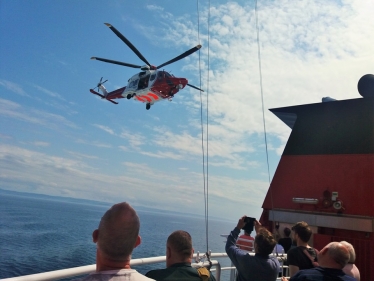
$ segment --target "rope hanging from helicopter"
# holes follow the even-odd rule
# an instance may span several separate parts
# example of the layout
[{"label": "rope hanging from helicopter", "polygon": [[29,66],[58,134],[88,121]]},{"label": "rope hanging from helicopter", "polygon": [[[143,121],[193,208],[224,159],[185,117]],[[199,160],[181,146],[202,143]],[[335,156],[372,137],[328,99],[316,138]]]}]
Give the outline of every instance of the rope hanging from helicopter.
[{"label": "rope hanging from helicopter", "polygon": [[[206,250],[205,257],[209,263],[209,268],[211,265],[210,255],[209,248],[209,241],[208,237],[209,229],[208,219],[209,203],[208,190],[209,186],[209,182],[208,157],[209,153],[208,138],[208,127],[209,121],[208,117],[209,91],[209,38],[210,16],[210,0],[208,2],[208,15],[207,32],[208,34],[207,39],[207,43],[208,57],[207,55],[208,63],[207,81],[206,98],[206,164],[205,161],[204,132],[203,107],[203,99],[201,90],[200,92],[200,111],[201,133],[201,144],[202,152],[203,160],[202,158],[203,166],[203,176],[204,198],[205,220],[206,244]],[[200,19],[199,0],[197,0],[197,14],[198,28],[197,32],[199,45],[200,43]],[[199,50],[199,61],[198,59],[199,67],[199,72],[200,88],[202,88],[202,83],[201,60],[201,54]]]},{"label": "rope hanging from helicopter", "polygon": [[[207,35],[207,63],[208,67],[207,76],[206,103],[206,165],[205,162],[204,133],[203,108],[203,99],[201,90],[200,92],[200,110],[201,132],[201,143],[203,159],[203,177],[204,195],[205,217],[206,239],[206,252],[205,256],[210,264],[211,265],[209,249],[209,241],[208,237],[209,229],[208,219],[209,209],[209,168],[208,170],[209,164],[209,125],[209,84],[210,62],[210,58],[209,54],[210,46],[210,0],[208,0]],[[262,72],[261,57],[260,38],[258,14],[258,1],[254,0],[254,4],[257,40],[258,54],[258,63],[260,83],[260,88],[262,111],[262,116],[266,157],[267,169],[271,202],[272,209],[274,209],[272,190],[270,185],[271,181],[269,163],[268,146],[266,126],[263,91]],[[199,0],[197,0],[198,39],[200,45],[200,21]],[[201,59],[201,54],[199,49],[199,68],[200,88],[202,88]],[[274,222],[274,212],[272,221]]]},{"label": "rope hanging from helicopter", "polygon": [[[255,13],[256,31],[257,37],[258,59],[258,63],[260,82],[261,103],[262,107],[262,114],[263,124],[264,138],[266,154],[266,159],[268,176],[271,205],[272,210],[274,209],[273,196],[271,186],[270,170],[269,165],[268,145],[267,140],[267,133],[266,129],[265,112],[264,105],[262,75],[261,55],[260,40],[259,24],[258,15],[258,0],[254,0],[255,8]],[[274,222],[274,212],[272,212],[273,217],[272,221]]]}]

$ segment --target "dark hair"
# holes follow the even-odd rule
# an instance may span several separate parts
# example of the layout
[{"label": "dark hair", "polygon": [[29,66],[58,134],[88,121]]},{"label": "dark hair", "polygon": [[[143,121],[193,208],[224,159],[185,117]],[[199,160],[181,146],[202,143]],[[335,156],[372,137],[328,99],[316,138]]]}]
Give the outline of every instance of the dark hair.
[{"label": "dark hair", "polygon": [[291,230],[287,227],[285,227],[283,231],[285,236],[288,237],[290,236],[291,232]]},{"label": "dark hair", "polygon": [[176,251],[181,258],[187,258],[191,257],[192,251],[193,251],[191,235],[187,232],[182,230],[177,230],[170,234],[167,240],[167,245],[173,249],[175,251]]},{"label": "dark hair", "polygon": [[270,232],[264,228],[260,228],[255,238],[255,244],[257,245],[257,249],[258,253],[263,255],[267,255],[271,254],[276,244],[276,241]]},{"label": "dark hair", "polygon": [[309,241],[312,234],[312,232],[309,226],[306,222],[302,221],[297,223],[292,227],[292,229],[299,237],[303,242],[307,242]]},{"label": "dark hair", "polygon": [[135,210],[127,203],[123,202],[114,205],[105,213],[100,222],[99,227],[98,246],[103,253],[108,257],[106,258],[116,261],[124,261],[128,259],[132,252],[139,233],[140,223]]}]

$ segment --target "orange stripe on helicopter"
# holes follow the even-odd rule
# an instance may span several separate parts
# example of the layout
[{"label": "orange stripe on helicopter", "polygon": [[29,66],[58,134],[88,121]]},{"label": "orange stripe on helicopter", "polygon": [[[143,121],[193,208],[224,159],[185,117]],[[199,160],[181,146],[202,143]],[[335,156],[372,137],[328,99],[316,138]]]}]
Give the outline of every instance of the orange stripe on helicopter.
[{"label": "orange stripe on helicopter", "polygon": [[150,97],[146,96],[143,96],[141,97],[145,99],[149,102],[153,101],[152,100]]},{"label": "orange stripe on helicopter", "polygon": [[142,97],[135,96],[136,99],[140,101],[145,102],[146,100]]},{"label": "orange stripe on helicopter", "polygon": [[148,91],[148,96],[150,96],[156,100],[160,99],[159,98],[156,94],[149,92]]}]

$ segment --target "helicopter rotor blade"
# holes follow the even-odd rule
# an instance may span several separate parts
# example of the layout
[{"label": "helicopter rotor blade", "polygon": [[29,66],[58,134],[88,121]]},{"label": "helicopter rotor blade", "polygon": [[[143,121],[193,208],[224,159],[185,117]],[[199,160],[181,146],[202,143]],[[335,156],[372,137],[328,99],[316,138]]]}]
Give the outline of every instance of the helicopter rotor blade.
[{"label": "helicopter rotor blade", "polygon": [[180,55],[167,62],[164,63],[158,66],[157,65],[157,69],[160,69],[162,67],[175,62],[184,58],[199,50],[201,47],[201,45],[198,45]]},{"label": "helicopter rotor blade", "polygon": [[113,60],[111,60],[103,58],[95,57],[91,57],[91,59],[96,60],[102,61],[105,62],[119,65],[133,68],[139,68],[137,69],[141,68],[141,66],[127,63]]},{"label": "helicopter rotor blade", "polygon": [[98,88],[98,92],[100,93],[100,86],[106,82],[108,81],[108,79],[103,82],[102,81],[103,77],[102,76],[99,82],[95,88],[92,90],[96,90],[94,89]]},{"label": "helicopter rotor blade", "polygon": [[105,25],[109,27],[126,45],[138,56],[141,60],[149,66],[151,66],[151,65],[145,58],[136,48],[128,39],[124,36],[114,27],[110,24],[109,23],[105,23]]},{"label": "helicopter rotor blade", "polygon": [[100,90],[100,88],[99,87],[103,78],[102,76],[99,82],[95,88],[93,89],[94,91],[97,87],[99,92]]},{"label": "helicopter rotor blade", "polygon": [[193,85],[189,84],[186,84],[189,86],[200,91],[205,92],[203,90]]}]

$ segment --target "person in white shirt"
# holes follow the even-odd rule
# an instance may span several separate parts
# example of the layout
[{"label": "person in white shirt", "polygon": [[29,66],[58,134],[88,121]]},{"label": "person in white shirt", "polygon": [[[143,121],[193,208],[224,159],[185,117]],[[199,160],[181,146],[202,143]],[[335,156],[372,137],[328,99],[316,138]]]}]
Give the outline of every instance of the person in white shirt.
[{"label": "person in white shirt", "polygon": [[96,256],[96,271],[87,276],[73,281],[95,281],[99,280],[104,281],[152,281],[153,279],[147,277],[130,268],[130,263],[132,251],[141,243],[141,238],[139,234],[140,223],[139,218],[134,209],[128,203],[125,202],[114,205],[105,213],[100,222],[98,229],[94,230],[92,235],[93,241],[97,245]]}]

